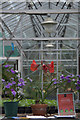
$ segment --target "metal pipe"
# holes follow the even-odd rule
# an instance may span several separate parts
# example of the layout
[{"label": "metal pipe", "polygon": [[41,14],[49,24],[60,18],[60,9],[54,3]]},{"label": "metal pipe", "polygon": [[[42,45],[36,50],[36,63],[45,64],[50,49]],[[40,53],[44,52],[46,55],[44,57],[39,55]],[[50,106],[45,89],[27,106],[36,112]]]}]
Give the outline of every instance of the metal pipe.
[{"label": "metal pipe", "polygon": [[44,38],[38,37],[34,37],[36,38],[0,38],[0,40],[9,41],[22,41],[26,40],[27,42],[27,40],[40,41],[51,41],[52,40],[56,41],[59,40],[57,41],[65,40],[63,41],[72,40],[80,40],[80,38],[78,37],[72,38],[74,37],[42,37]]},{"label": "metal pipe", "polygon": [[[38,52],[39,51],[43,51],[41,52],[45,51],[44,52],[56,51],[54,52],[61,51],[65,51],[63,52],[68,51],[76,51],[78,49],[23,49],[23,51],[31,51],[29,52],[33,51]],[[42,40],[41,42],[43,42]]]},{"label": "metal pipe", "polygon": [[39,9],[35,10],[20,10],[16,9],[18,10],[0,10],[0,14],[27,14],[32,15],[33,14],[42,15],[40,14],[45,15],[47,15],[47,13],[52,14],[79,14],[80,12],[80,11],[77,10],[79,9],[60,9],[54,10],[50,9],[46,10],[40,10],[42,9],[38,10]]},{"label": "metal pipe", "polygon": [[[43,69],[42,71],[42,77],[41,78],[42,82],[41,80],[42,90],[42,99],[44,97],[43,90]],[[41,56],[41,61],[43,61],[43,41],[41,41],[41,51],[42,49]],[[43,37],[43,33],[42,26],[41,27],[41,37]]]}]

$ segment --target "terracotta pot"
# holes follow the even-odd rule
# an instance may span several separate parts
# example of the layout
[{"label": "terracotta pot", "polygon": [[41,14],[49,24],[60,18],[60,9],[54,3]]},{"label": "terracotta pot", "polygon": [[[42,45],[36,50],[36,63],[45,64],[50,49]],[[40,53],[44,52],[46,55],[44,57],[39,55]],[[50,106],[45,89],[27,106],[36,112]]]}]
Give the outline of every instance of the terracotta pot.
[{"label": "terracotta pot", "polygon": [[34,116],[35,115],[43,115],[44,116],[47,112],[47,104],[33,104],[35,105],[31,105],[32,111]]}]

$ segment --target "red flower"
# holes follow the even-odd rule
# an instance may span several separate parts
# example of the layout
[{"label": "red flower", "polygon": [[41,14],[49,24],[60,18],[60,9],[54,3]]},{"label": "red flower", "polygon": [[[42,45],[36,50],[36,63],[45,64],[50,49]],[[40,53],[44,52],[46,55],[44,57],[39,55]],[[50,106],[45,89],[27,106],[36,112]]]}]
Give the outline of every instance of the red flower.
[{"label": "red flower", "polygon": [[52,60],[51,64],[48,65],[48,69],[50,73],[54,73],[54,62]]},{"label": "red flower", "polygon": [[[42,63],[44,62],[42,60],[41,62],[42,68],[44,72],[47,72],[48,69],[50,73],[54,73],[54,62],[52,60],[51,64],[46,65]],[[31,69],[30,67],[31,71],[33,71],[38,70],[36,69],[40,66],[37,64],[36,63],[34,59],[31,65]]]},{"label": "red flower", "polygon": [[47,68],[48,69],[46,65],[44,64],[42,65],[44,72],[47,72]]},{"label": "red flower", "polygon": [[33,61],[30,68],[32,72],[33,71],[37,70],[37,69],[39,65],[37,64],[36,63],[34,59]]}]

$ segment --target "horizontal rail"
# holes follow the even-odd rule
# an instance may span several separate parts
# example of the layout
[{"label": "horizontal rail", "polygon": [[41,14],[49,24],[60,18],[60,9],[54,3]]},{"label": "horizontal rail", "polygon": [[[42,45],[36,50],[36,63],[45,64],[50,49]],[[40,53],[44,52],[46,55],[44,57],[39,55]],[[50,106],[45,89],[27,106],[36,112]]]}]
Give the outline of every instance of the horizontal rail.
[{"label": "horizontal rail", "polygon": [[[58,59],[58,61],[62,61],[63,62],[68,61],[72,62],[73,61],[78,61],[75,59],[71,60],[73,59]],[[47,60],[43,59],[43,61],[49,62],[53,61],[57,62],[57,60],[55,59],[52,60],[48,59]],[[28,62],[32,62],[34,60],[29,60],[31,59],[27,60],[23,60],[26,62],[27,61]],[[41,62],[41,59],[37,60],[34,61]],[[70,66],[69,64],[68,66]]]},{"label": "horizontal rail", "polygon": [[54,51],[76,51],[78,49],[21,49],[24,51],[33,52],[33,51],[37,52],[42,51],[46,52],[49,51],[47,52]]},{"label": "horizontal rail", "polygon": [[46,10],[48,9],[43,10],[39,9],[41,10],[37,9],[39,10],[0,10],[0,14],[29,14],[30,15],[35,14],[39,15],[43,14],[41,15],[52,14],[76,14],[80,13],[80,11],[77,10],[79,9],[61,9],[51,10],[53,9],[49,10],[51,9]]},{"label": "horizontal rail", "polygon": [[42,38],[38,37],[34,37],[36,38],[0,38],[0,40],[9,41],[25,41],[29,40],[38,41],[51,41],[52,40],[56,41],[59,40],[57,41],[61,40],[59,41],[64,40],[80,40],[80,38],[66,37],[46,37],[48,38],[44,37]]},{"label": "horizontal rail", "polygon": [[[9,60],[19,60],[21,58],[19,57],[9,57]],[[0,57],[0,60],[6,60],[8,58],[6,57]]]}]

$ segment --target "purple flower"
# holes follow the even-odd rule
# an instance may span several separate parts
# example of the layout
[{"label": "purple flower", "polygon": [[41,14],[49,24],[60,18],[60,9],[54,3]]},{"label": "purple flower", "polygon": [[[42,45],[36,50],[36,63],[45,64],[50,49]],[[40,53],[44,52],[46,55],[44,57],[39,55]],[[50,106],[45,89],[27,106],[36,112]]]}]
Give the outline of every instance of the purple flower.
[{"label": "purple flower", "polygon": [[4,86],[7,88],[10,88],[10,86],[8,85]]},{"label": "purple flower", "polygon": [[25,84],[26,83],[22,82],[22,85],[25,86]]},{"label": "purple flower", "polygon": [[69,78],[67,82],[70,83],[71,81]]},{"label": "purple flower", "polygon": [[11,79],[12,80],[14,80],[13,76]]},{"label": "purple flower", "polygon": [[72,78],[73,76],[74,78],[74,74],[70,74]]},{"label": "purple flower", "polygon": [[12,88],[11,91],[14,96],[16,95],[16,90],[15,92]]},{"label": "purple flower", "polygon": [[53,84],[57,84],[56,80]]},{"label": "purple flower", "polygon": [[6,82],[4,81],[6,80],[2,79],[1,78],[2,82]]},{"label": "purple flower", "polygon": [[72,81],[75,81],[75,79],[72,79]]},{"label": "purple flower", "polygon": [[14,89],[11,89],[11,91],[14,91]]},{"label": "purple flower", "polygon": [[11,72],[14,74],[15,74],[15,70],[14,72],[13,68],[11,68]]},{"label": "purple flower", "polygon": [[18,83],[18,86],[22,86],[22,84],[20,83]]},{"label": "purple flower", "polygon": [[51,81],[56,81],[58,79],[55,78]]},{"label": "purple flower", "polygon": [[77,83],[78,84],[80,85],[80,80],[78,80]]},{"label": "purple flower", "polygon": [[80,75],[77,76],[80,78]]},{"label": "purple flower", "polygon": [[18,86],[22,87],[20,86],[25,86],[25,83],[23,82],[19,83],[18,82]]},{"label": "purple flower", "polygon": [[64,77],[67,79],[68,79],[71,77],[69,76]]},{"label": "purple flower", "polygon": [[9,84],[4,87],[9,88],[10,88],[11,85],[12,87],[12,83],[7,83]]},{"label": "purple flower", "polygon": [[12,86],[12,83],[8,83],[9,86]]},{"label": "purple flower", "polygon": [[14,82],[13,80],[12,84],[16,84],[15,80]]},{"label": "purple flower", "polygon": [[76,89],[79,90],[80,88],[79,86],[76,86]]},{"label": "purple flower", "polygon": [[11,65],[5,65],[4,67],[6,68],[10,66]]},{"label": "purple flower", "polygon": [[66,78],[62,75],[62,76],[59,77],[62,79]]},{"label": "purple flower", "polygon": [[21,78],[20,77],[19,82],[22,82],[25,81]]},{"label": "purple flower", "polygon": [[11,70],[7,69],[8,72],[11,72],[9,71]]}]

